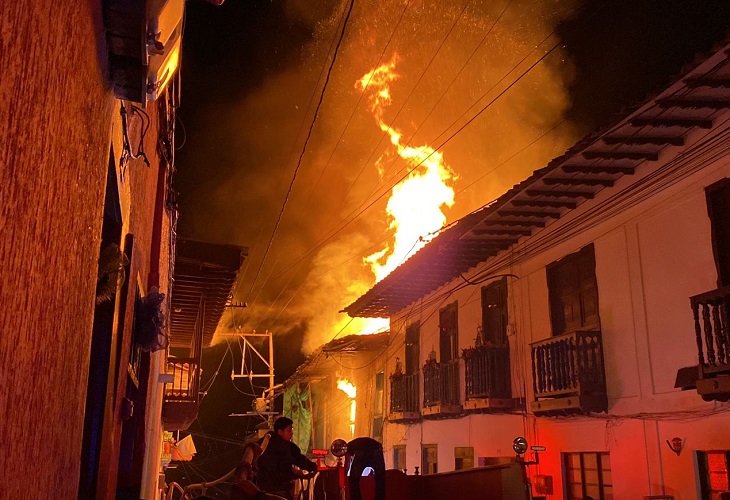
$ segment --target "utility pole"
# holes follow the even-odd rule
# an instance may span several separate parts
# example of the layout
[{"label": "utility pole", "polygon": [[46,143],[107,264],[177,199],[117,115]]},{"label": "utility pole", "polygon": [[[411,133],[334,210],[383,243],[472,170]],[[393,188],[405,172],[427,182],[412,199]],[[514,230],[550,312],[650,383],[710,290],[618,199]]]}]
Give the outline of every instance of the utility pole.
[{"label": "utility pole", "polygon": [[[232,375],[233,380],[245,378],[250,380],[263,378],[268,380],[268,388],[264,390],[262,397],[255,399],[253,411],[241,414],[233,414],[229,416],[266,416],[271,428],[273,417],[277,414],[273,410],[273,402],[274,392],[277,387],[275,381],[273,338],[273,333],[267,330],[263,333],[234,331],[221,333],[220,337],[226,338],[235,337],[241,342],[242,356],[241,365],[239,374],[234,371]],[[265,364],[266,370],[255,371],[253,365],[246,366],[246,356],[249,351],[254,354]],[[252,343],[253,339],[264,339],[268,349],[268,357],[261,353],[265,349],[259,349]]]}]

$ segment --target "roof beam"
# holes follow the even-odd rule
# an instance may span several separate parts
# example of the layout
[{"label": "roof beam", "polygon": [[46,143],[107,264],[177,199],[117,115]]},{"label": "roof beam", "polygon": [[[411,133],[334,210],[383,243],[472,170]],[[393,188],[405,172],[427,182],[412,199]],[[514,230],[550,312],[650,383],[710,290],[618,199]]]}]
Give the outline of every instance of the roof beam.
[{"label": "roof beam", "polygon": [[541,221],[510,220],[502,219],[497,219],[495,220],[485,220],[480,223],[476,227],[488,226],[497,225],[501,226],[520,227],[537,227],[541,228],[545,227],[545,223]]},{"label": "roof beam", "polygon": [[658,153],[654,152],[640,151],[585,151],[581,154],[587,159],[606,159],[619,160],[623,159],[657,161],[658,159]]},{"label": "roof beam", "polygon": [[614,181],[610,179],[600,178],[561,178],[547,177],[542,179],[543,183],[547,185],[556,185],[579,186],[596,186],[611,187],[614,185]]},{"label": "roof beam", "polygon": [[[513,235],[528,236],[533,232],[528,229],[510,229],[489,227],[485,228],[480,227],[472,230],[471,232],[476,235]],[[495,239],[495,241],[505,241],[503,240]]]},{"label": "roof beam", "polygon": [[697,127],[707,129],[712,128],[712,120],[706,119],[686,117],[682,118],[662,117],[658,117],[648,118],[635,118],[630,120],[630,124],[635,127],[642,127],[646,126],[659,127],[677,127],[688,128]]},{"label": "roof beam", "polygon": [[656,100],[658,106],[665,109],[674,107],[686,109],[701,109],[706,108],[716,110],[725,109],[730,107],[730,101],[718,99],[698,99],[676,98],[665,98]]},{"label": "roof beam", "polygon": [[690,88],[707,87],[714,88],[730,88],[730,77],[717,78],[715,77],[709,78],[705,76],[701,76],[699,77],[694,77],[686,78],[683,82]]},{"label": "roof beam", "polygon": [[544,200],[539,200],[519,199],[517,200],[511,200],[512,204],[517,207],[522,207],[526,206],[529,207],[562,208],[566,208],[573,209],[577,207],[577,203],[574,201]]},{"label": "roof beam", "polygon": [[498,214],[502,216],[525,217],[543,218],[550,217],[548,218],[558,219],[560,216],[559,212],[552,212],[548,211],[544,212],[539,211],[505,210],[498,210]]},{"label": "roof beam", "polygon": [[685,142],[683,136],[606,136],[601,138],[605,144],[610,145],[626,144],[627,145],[647,145],[647,144],[660,146],[669,144],[676,146],[683,146]]},{"label": "roof beam", "polygon": [[590,191],[557,191],[545,190],[529,189],[525,191],[528,196],[559,197],[583,198],[590,199],[594,199],[594,193]]},{"label": "roof beam", "polygon": [[631,175],[635,172],[635,167],[621,166],[606,164],[599,164],[597,165],[562,165],[562,170],[567,173],[597,173],[620,174]]}]

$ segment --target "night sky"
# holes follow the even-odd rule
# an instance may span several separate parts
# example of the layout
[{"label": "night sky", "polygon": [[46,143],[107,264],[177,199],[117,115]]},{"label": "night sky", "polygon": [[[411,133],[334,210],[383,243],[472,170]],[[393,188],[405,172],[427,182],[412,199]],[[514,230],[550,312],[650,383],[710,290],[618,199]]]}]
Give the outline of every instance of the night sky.
[{"label": "night sky", "polygon": [[[386,237],[385,197],[334,235],[331,231],[388,186],[388,180],[403,169],[393,158],[354,82],[397,52],[399,80],[393,85],[391,105],[384,118],[416,145],[435,145],[522,73],[515,65],[537,46],[530,63],[561,41],[561,45],[440,150],[458,178],[455,182],[456,204],[445,212],[449,223],[495,198],[594,129],[609,124],[613,116],[666,85],[695,56],[722,39],[730,26],[730,3],[725,0],[650,1],[642,0],[527,1],[521,0],[410,0],[355,1],[311,137],[282,217],[267,253],[267,249],[300,156],[349,2],[330,0],[227,0],[221,8],[193,0],[187,4],[182,67],[182,92],[175,186],[179,194],[181,237],[246,246],[251,250],[234,297],[250,307],[224,318],[225,326],[276,332],[277,382],[283,381],[302,359],[301,348],[307,351],[336,334],[337,312],[373,285],[373,277],[360,261]],[[258,421],[225,416],[250,409],[250,402],[230,380],[232,350],[223,343],[206,351],[203,367],[206,381],[221,367],[191,430],[236,441]],[[225,472],[237,461],[236,447],[210,439],[199,447],[200,455],[189,475]],[[387,168],[381,177],[374,163],[379,159]],[[346,290],[355,281],[360,288]]]}]

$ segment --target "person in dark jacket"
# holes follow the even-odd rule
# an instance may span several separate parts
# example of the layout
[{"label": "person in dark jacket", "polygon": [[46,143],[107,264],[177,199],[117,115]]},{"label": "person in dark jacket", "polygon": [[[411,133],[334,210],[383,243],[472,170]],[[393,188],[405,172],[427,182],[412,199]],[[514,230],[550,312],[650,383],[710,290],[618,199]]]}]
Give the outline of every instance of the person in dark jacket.
[{"label": "person in dark jacket", "polygon": [[293,498],[291,493],[294,477],[293,465],[305,471],[314,472],[318,469],[316,464],[303,455],[297,445],[291,442],[293,435],[293,421],[286,417],[279,417],[274,424],[274,430],[270,432],[270,438],[265,450],[259,457],[257,461],[258,466],[257,485],[261,490],[287,498]]},{"label": "person in dark jacket", "polygon": [[349,476],[350,500],[361,500],[360,482],[363,471],[368,467],[372,468],[374,472],[375,486],[375,500],[385,500],[385,465],[382,445],[374,439],[367,437],[361,437],[350,441],[347,445],[347,453],[351,458]]}]

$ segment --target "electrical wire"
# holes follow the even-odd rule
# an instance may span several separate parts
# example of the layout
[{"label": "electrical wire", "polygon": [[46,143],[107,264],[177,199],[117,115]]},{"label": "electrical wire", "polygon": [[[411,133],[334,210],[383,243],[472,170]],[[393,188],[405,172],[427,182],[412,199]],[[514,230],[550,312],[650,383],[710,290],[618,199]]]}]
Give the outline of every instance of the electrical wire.
[{"label": "electrical wire", "polygon": [[[314,245],[310,250],[306,252],[286,268],[275,275],[274,279],[286,272],[299,262],[307,257],[330,241],[334,236],[342,231],[371,208],[391,190],[393,185],[396,185],[405,179],[421,165],[455,137],[491,106],[502,96],[524,77],[561,44],[559,42],[544,54],[515,80],[511,83],[497,96],[448,137],[440,144],[427,156],[414,165],[403,175],[385,189],[369,203],[363,203],[344,218],[343,222],[330,231]],[[449,128],[454,125],[455,121],[443,132],[438,137],[442,137]],[[522,63],[520,62],[507,73],[508,75]],[[483,95],[475,102],[479,102],[485,96]]]},{"label": "electrical wire", "polygon": [[[371,81],[373,75],[371,72],[370,77],[364,86],[352,111],[349,116],[341,133],[336,142],[334,147],[329,156],[311,192],[306,204],[308,205],[312,195],[315,191],[324,173],[330,165],[334,155],[338,147],[341,143],[342,139],[350,124],[358,108]],[[385,54],[395,35],[410,4],[410,0],[406,0],[403,8],[394,28],[391,32],[389,37],[374,66],[378,67],[383,59]],[[363,170],[362,168],[351,185],[356,182]],[[343,198],[344,200],[349,192],[349,188]]]},{"label": "electrical wire", "polygon": [[[459,14],[452,24],[442,40],[426,65],[419,75],[416,82],[413,86],[394,116],[390,121],[394,123],[421,82],[452,33],[454,29],[463,16],[468,6],[472,0],[467,0],[464,4]],[[379,148],[387,134],[384,130],[368,158],[364,161],[355,180],[350,184],[350,189],[346,192],[345,197],[349,194],[350,190],[362,173]]]},{"label": "electrical wire", "polygon": [[[290,150],[288,154],[289,161],[293,160],[295,150],[297,141],[301,133],[304,129],[305,122],[314,101],[316,94],[316,85],[311,94],[301,121]],[[319,75],[317,79],[317,83],[321,80],[327,66],[326,62],[338,38],[336,33],[335,33],[328,49],[325,61],[322,65]],[[239,282],[234,288],[234,295],[238,288],[243,282],[251,260],[249,259],[246,269],[241,275]],[[263,231],[263,221],[259,226],[259,234],[256,241],[255,247],[258,247],[258,241]],[[338,23],[338,27],[343,23],[347,10],[343,9],[342,15]],[[316,113],[313,119],[316,120]]]},{"label": "electrical wire", "polygon": [[[431,154],[416,165],[397,181],[389,186],[374,200],[362,210],[357,211],[364,206],[365,202],[347,216],[345,217],[345,221],[341,223],[314,244],[312,248],[293,261],[294,262],[275,275],[273,279],[277,278],[327,243],[337,234],[343,230],[357,218],[370,208],[388,192],[393,186],[401,181],[434,153],[440,149],[482,113],[502,95],[537,64],[543,60],[548,54],[557,48],[560,44],[558,43],[514,81],[494,99],[483,108],[436,148]],[[436,139],[441,137],[469,111],[510,74],[514,71],[536,50],[556,32],[555,29],[529,52],[493,86],[478,99],[455,121],[444,130]],[[560,124],[554,127],[503,162],[499,166],[503,165],[546,135],[556,129]],[[592,20],[610,1],[606,0],[591,15],[587,20]]]},{"label": "electrical wire", "polygon": [[267,256],[269,252],[282,218],[296,179],[299,170],[316,122],[332,72],[337,59],[337,55],[339,51],[354,4],[354,0],[350,0],[348,11],[343,23],[341,33],[334,52],[320,96],[319,101],[315,109],[313,118],[309,128],[307,136],[304,143],[287,192],[272,233],[258,269],[251,286],[252,290],[264,265]]}]

